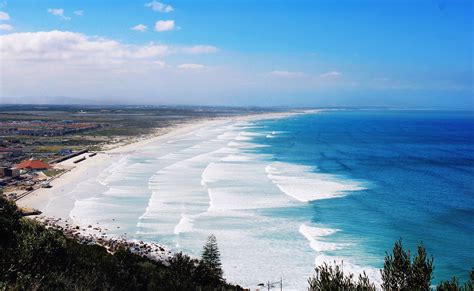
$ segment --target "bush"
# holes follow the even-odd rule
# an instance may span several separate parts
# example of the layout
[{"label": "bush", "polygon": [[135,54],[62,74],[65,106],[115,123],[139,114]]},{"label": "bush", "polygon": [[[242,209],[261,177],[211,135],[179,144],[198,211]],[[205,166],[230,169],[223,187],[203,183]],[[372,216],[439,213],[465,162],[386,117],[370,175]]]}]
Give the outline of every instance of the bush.
[{"label": "bush", "polygon": [[[430,290],[433,268],[433,258],[428,258],[424,246],[420,244],[417,250],[417,254],[411,262],[410,256],[410,252],[404,250],[401,240],[395,243],[392,254],[386,254],[384,262],[384,267],[381,272],[383,282],[381,286],[383,290],[395,290],[399,291],[418,290]],[[310,291],[317,290],[375,290],[375,285],[371,283],[365,272],[355,282],[353,273],[344,274],[342,266],[337,265],[331,266],[326,264],[316,267],[316,274],[308,280]],[[452,289],[442,289],[446,291]]]},{"label": "bush", "polygon": [[470,273],[470,277],[468,282],[467,282],[463,285],[461,285],[456,277],[453,277],[451,281],[443,281],[437,286],[436,290],[439,291],[473,291],[474,289],[474,268]]},{"label": "bush", "polygon": [[395,245],[391,254],[387,253],[384,262],[384,267],[381,271],[383,283],[381,287],[386,290],[430,290],[433,268],[433,258],[427,258],[426,251],[422,243],[418,247],[418,251],[412,262],[410,259],[410,252],[403,249],[402,241],[400,239]]},{"label": "bush", "polygon": [[334,262],[334,267],[325,263],[321,266],[317,266],[315,269],[316,274],[308,280],[309,286],[309,291],[323,291],[330,290],[328,291],[351,290],[365,290],[369,291],[376,290],[375,285],[371,283],[365,272],[361,276],[360,274],[357,282],[353,280],[354,275],[350,273],[346,275],[343,271],[343,262],[340,266]]},{"label": "bush", "polygon": [[206,264],[182,254],[177,254],[170,260],[170,266],[136,255],[125,249],[121,249],[113,254],[108,253],[104,247],[97,245],[90,245],[82,244],[71,238],[65,236],[61,231],[48,229],[33,221],[22,218],[14,204],[0,197],[0,290],[156,290],[242,290],[239,286],[228,285],[224,280],[211,280],[205,275],[213,272]]}]

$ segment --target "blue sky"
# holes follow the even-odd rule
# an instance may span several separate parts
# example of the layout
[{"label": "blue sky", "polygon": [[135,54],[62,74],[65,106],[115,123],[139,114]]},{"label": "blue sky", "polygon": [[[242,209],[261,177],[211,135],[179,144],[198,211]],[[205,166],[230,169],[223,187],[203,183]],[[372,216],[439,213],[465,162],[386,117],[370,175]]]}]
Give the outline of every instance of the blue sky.
[{"label": "blue sky", "polygon": [[340,106],[390,106],[433,107],[472,109],[473,105],[473,12],[472,1],[409,0],[391,1],[249,1],[23,1],[3,1],[0,10],[1,55],[0,96],[3,101],[24,97],[62,96],[107,102],[162,104]]}]

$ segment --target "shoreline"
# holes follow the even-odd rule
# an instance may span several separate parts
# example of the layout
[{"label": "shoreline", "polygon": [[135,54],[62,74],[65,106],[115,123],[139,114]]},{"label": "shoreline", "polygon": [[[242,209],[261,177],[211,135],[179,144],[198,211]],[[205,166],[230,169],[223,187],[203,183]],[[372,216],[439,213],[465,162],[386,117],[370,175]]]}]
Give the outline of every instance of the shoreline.
[{"label": "shoreline", "polygon": [[[60,175],[52,179],[50,184],[53,188],[40,188],[33,191],[16,201],[19,207],[42,209],[37,205],[44,206],[44,199],[51,198],[55,188],[63,186],[66,184],[77,182],[78,176],[84,172],[86,168],[96,166],[105,161],[106,157],[113,155],[129,154],[138,150],[142,147],[150,143],[163,141],[181,134],[185,134],[214,123],[219,123],[229,121],[241,122],[258,120],[279,119],[297,115],[315,113],[321,112],[323,110],[304,110],[300,111],[276,112],[257,114],[213,118],[194,120],[190,120],[183,123],[174,124],[162,129],[162,132],[148,137],[139,139],[130,143],[124,144],[107,149],[103,151],[98,151],[94,157],[88,157],[89,153],[85,153],[68,160],[55,164],[66,171]],[[82,162],[77,164],[73,164],[73,160],[79,159],[83,157],[87,158]]]},{"label": "shoreline", "polygon": [[[172,125],[164,129],[156,135],[146,138],[142,138],[132,143],[121,145],[99,152],[93,157],[89,157],[89,152],[59,163],[55,166],[66,170],[59,176],[51,180],[51,188],[40,188],[15,202],[20,207],[39,209],[43,214],[31,216],[31,219],[35,220],[48,227],[59,229],[72,237],[76,238],[83,242],[100,244],[107,248],[116,244],[126,245],[139,254],[165,262],[173,255],[170,248],[159,243],[139,242],[127,237],[126,233],[119,235],[111,234],[109,229],[102,229],[99,224],[77,225],[70,221],[75,219],[69,216],[75,201],[66,201],[71,205],[66,205],[64,209],[58,210],[52,215],[45,210],[50,202],[56,199],[61,199],[73,190],[80,183],[82,178],[90,175],[89,171],[105,164],[109,158],[132,154],[151,143],[166,143],[174,138],[188,134],[205,127],[230,122],[241,122],[284,118],[296,115],[321,112],[318,110],[304,111],[277,112],[247,115],[191,120],[181,123]],[[73,160],[87,157],[83,162],[74,165]],[[150,245],[154,251],[152,253],[146,251]]]}]

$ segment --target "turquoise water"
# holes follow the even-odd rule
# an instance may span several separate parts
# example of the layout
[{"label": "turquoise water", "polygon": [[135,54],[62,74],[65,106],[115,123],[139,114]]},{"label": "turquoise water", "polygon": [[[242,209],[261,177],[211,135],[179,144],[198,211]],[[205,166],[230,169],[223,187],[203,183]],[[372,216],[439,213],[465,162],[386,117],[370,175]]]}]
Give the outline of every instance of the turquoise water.
[{"label": "turquoise water", "polygon": [[390,251],[395,241],[402,238],[405,245],[413,251],[421,240],[435,259],[435,283],[455,275],[466,281],[468,272],[474,265],[474,184],[474,115],[466,112],[416,111],[350,111],[346,110],[315,113],[270,120],[218,120],[163,137],[121,154],[109,154],[106,160],[86,169],[78,183],[52,188],[59,195],[48,200],[42,210],[48,217],[68,213],[72,223],[84,226],[95,225],[108,229],[107,234],[163,244],[173,251],[181,251],[196,257],[201,256],[202,246],[211,232],[217,237],[226,279],[254,290],[262,282],[283,280],[284,290],[307,290],[307,278],[313,274],[315,264],[345,261],[343,270],[359,274],[363,269],[378,286],[381,282],[379,269],[383,266],[384,251]]},{"label": "turquoise water", "polygon": [[[351,246],[340,248],[325,248],[325,253],[328,257],[347,259],[361,266],[382,267],[385,251],[390,251],[395,241],[401,238],[405,246],[414,251],[421,241],[434,257],[435,269],[433,282],[448,279],[455,275],[466,281],[469,272],[474,266],[474,118],[473,112],[421,111],[327,111],[318,114],[304,115],[279,120],[261,121],[253,132],[265,133],[254,138],[252,142],[268,146],[251,149],[253,153],[263,154],[273,157],[271,161],[313,167],[317,173],[325,173],[360,183],[362,189],[346,192],[345,196],[314,200],[299,206],[265,209],[260,212],[269,217],[281,217],[303,221],[309,220],[315,225],[321,225],[327,228],[340,230],[325,237],[328,242]],[[272,138],[268,138],[268,132],[273,132]]]}]

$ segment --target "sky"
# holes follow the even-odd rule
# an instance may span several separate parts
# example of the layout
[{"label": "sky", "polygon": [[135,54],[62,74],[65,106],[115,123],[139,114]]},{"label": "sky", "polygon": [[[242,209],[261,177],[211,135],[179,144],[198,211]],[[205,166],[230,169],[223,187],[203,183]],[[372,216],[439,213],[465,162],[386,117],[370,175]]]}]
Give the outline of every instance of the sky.
[{"label": "sky", "polygon": [[246,106],[375,106],[465,109],[474,110],[473,83],[473,1],[449,0],[343,0],[339,1],[323,0],[273,0],[170,1],[54,0],[0,1],[0,103],[57,102],[61,103],[76,102],[127,104],[172,104]]}]

